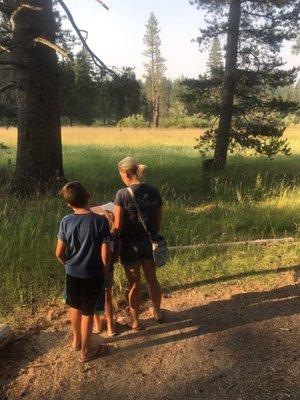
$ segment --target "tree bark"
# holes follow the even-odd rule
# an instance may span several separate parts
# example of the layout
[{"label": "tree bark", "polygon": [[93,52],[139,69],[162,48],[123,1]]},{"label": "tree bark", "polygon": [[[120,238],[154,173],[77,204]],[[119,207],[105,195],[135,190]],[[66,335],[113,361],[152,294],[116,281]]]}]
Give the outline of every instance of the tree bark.
[{"label": "tree bark", "polygon": [[158,93],[155,98],[154,108],[153,119],[153,125],[157,128],[159,127],[160,113],[160,99]]},{"label": "tree bark", "polygon": [[34,11],[28,10],[21,13],[16,17],[12,49],[12,61],[23,66],[22,68],[16,68],[16,78],[19,88],[17,95],[18,121],[18,138],[16,167],[14,179],[12,185],[12,191],[24,194],[41,192],[56,191],[58,186],[64,181],[62,154],[60,114],[57,63],[57,56],[54,50],[34,41],[35,37],[43,37],[55,43],[55,23],[52,5],[52,0],[29,0],[29,4],[36,7],[41,7],[43,11]]},{"label": "tree bark", "polygon": [[230,140],[230,135],[234,103],[235,86],[236,82],[237,60],[238,53],[239,31],[241,15],[241,0],[230,0],[227,41],[225,72],[222,90],[222,101],[219,125],[217,133],[215,150],[214,154],[213,169],[217,170],[224,169],[226,165],[228,149]]}]

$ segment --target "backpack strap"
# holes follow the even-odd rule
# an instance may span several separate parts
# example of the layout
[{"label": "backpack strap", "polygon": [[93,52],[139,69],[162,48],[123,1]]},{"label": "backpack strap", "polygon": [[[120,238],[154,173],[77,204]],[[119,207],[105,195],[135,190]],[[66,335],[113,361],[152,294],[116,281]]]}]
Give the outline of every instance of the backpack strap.
[{"label": "backpack strap", "polygon": [[131,187],[127,187],[127,190],[129,193],[134,205],[135,206],[138,213],[138,218],[139,220],[142,224],[144,229],[149,236],[152,242],[151,235],[150,231],[149,231],[145,220],[141,212],[135,196],[133,191]]}]

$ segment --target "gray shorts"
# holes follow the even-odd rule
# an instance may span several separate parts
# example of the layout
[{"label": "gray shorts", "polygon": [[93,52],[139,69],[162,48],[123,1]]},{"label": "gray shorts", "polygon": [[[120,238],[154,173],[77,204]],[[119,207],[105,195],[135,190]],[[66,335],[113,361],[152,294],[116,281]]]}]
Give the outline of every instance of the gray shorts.
[{"label": "gray shorts", "polygon": [[122,243],[120,258],[121,260],[121,264],[125,267],[130,267],[134,266],[139,265],[144,261],[153,260],[153,256],[152,245],[150,239],[142,241],[126,243]]}]

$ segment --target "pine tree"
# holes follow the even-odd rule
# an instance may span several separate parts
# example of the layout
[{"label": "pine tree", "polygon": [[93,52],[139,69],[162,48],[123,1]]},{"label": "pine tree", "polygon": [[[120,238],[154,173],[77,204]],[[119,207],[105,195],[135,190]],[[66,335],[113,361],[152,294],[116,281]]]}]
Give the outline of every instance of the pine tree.
[{"label": "pine tree", "polygon": [[[28,0],[24,2],[17,0],[1,0],[0,5],[0,52],[5,52],[5,59],[0,59],[0,67],[12,69],[14,78],[8,82],[0,82],[0,94],[13,89],[16,93],[18,137],[16,164],[14,179],[11,185],[11,190],[20,194],[41,193],[50,190],[57,194],[57,188],[65,179],[63,168],[61,134],[60,107],[58,82],[58,58],[56,52],[66,55],[66,51],[56,44],[66,42],[58,34],[59,19],[52,6],[57,3],[64,10],[70,22],[87,51],[92,55],[93,61],[102,72],[111,76],[117,74],[111,69],[107,68],[103,62],[96,56],[88,46],[74,20],[71,13],[63,0]],[[106,7],[104,3],[100,2],[102,6]]]},{"label": "pine tree", "polygon": [[16,165],[14,180],[11,186],[12,190],[22,193],[38,192],[53,189],[64,180],[61,139],[59,98],[57,72],[57,55],[52,49],[36,42],[37,38],[41,37],[55,44],[55,19],[53,11],[52,0],[43,0],[27,1],[25,5],[15,0],[6,0],[0,3],[0,11],[3,17],[3,31],[0,38],[0,49],[7,49],[7,60],[0,62],[9,67],[13,67],[13,80],[1,86],[0,90],[5,91],[8,87],[15,90],[18,113],[18,139]]},{"label": "pine tree", "polygon": [[208,71],[209,75],[212,76],[220,70],[222,70],[224,66],[223,65],[223,59],[220,42],[218,38],[219,37],[215,37],[212,42],[212,44],[210,50],[208,64],[207,63]]},{"label": "pine tree", "polygon": [[74,113],[76,117],[76,122],[85,125],[90,125],[94,121],[96,114],[96,104],[98,95],[96,81],[96,73],[93,62],[89,53],[84,48],[76,55],[73,68],[75,77],[74,97]]},{"label": "pine tree", "polygon": [[151,104],[152,118],[153,126],[158,127],[159,126],[160,112],[163,94],[163,88],[165,69],[166,71],[165,63],[165,59],[162,57],[160,47],[161,47],[160,32],[158,22],[153,12],[152,12],[146,26],[146,33],[144,37],[144,43],[146,47],[144,55],[149,61],[145,64],[146,74],[146,91],[147,97]]},{"label": "pine tree", "polygon": [[[205,77],[200,81],[191,81],[186,84],[190,88],[189,101],[193,98],[195,103],[206,103],[206,110],[209,116],[217,117],[218,127],[214,126],[199,140],[199,149],[205,151],[214,149],[214,159],[210,165],[215,169],[223,169],[226,164],[228,150],[241,147],[254,149],[257,153],[265,154],[271,157],[278,152],[289,153],[288,145],[282,138],[285,127],[282,122],[284,117],[291,112],[295,111],[296,104],[273,98],[272,93],[277,87],[290,85],[294,83],[297,75],[296,69],[286,71],[282,69],[283,63],[279,54],[284,41],[294,39],[299,31],[300,21],[300,0],[263,1],[251,0],[192,0],[192,3],[208,11],[208,18],[207,27],[201,30],[201,35],[198,40],[200,46],[207,46],[215,36],[227,36],[226,55],[226,61],[224,74],[209,79]],[[221,102],[216,94],[221,92]]]},{"label": "pine tree", "polygon": [[299,34],[295,41],[293,48],[293,53],[295,54],[299,54],[300,52],[300,34]]}]

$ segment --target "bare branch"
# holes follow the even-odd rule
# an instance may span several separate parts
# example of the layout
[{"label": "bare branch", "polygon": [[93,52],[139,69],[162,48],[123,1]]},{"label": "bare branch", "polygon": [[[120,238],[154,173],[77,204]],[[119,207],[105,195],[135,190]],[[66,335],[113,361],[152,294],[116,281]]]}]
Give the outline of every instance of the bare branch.
[{"label": "bare branch", "polygon": [[16,89],[17,87],[16,83],[14,82],[10,82],[0,87],[0,94],[3,93],[8,90],[12,89]]},{"label": "bare branch", "polygon": [[0,44],[0,50],[1,50],[8,53],[11,51],[6,47]]},{"label": "bare branch", "polygon": [[40,43],[54,50],[58,53],[62,55],[63,57],[68,58],[69,58],[69,56],[67,52],[61,47],[53,43],[45,38],[39,37],[38,37],[34,39],[35,42]]},{"label": "bare branch", "polygon": [[100,0],[96,0],[98,3],[102,5],[105,9],[109,10],[109,8],[104,2]]},{"label": "bare branch", "polygon": [[13,31],[15,28],[15,19],[18,15],[21,12],[25,10],[40,11],[42,11],[42,9],[43,8],[39,7],[32,6],[28,4],[21,4],[12,14],[10,18],[10,23]]},{"label": "bare branch", "polygon": [[115,71],[114,71],[106,66],[104,62],[91,50],[83,36],[80,29],[78,28],[70,11],[66,5],[63,0],[58,0],[58,2],[61,6],[65,12],[70,22],[77,34],[82,44],[85,49],[90,55],[95,65],[102,71],[113,77],[117,77],[118,76]]}]

